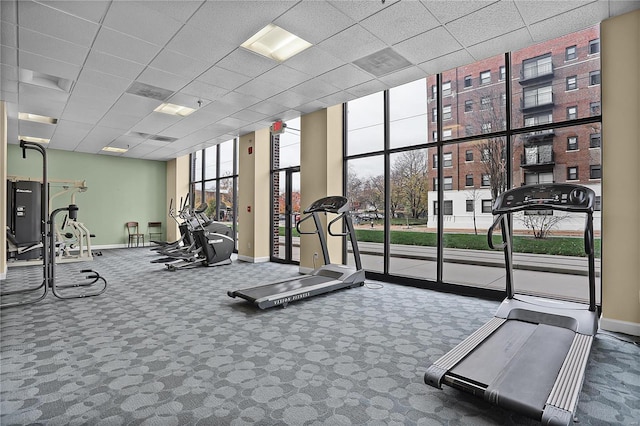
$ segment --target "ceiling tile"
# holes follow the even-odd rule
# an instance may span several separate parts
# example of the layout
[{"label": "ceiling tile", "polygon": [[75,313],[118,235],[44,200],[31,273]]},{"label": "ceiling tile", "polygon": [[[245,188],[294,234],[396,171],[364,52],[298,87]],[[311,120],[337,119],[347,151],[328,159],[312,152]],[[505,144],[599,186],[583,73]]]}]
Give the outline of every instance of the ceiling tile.
[{"label": "ceiling tile", "polygon": [[3,64],[10,65],[16,67],[18,66],[18,49],[6,46],[1,46],[0,53],[0,59]]},{"label": "ceiling tile", "polygon": [[189,83],[190,79],[186,77],[173,74],[156,69],[151,67],[147,67],[136,80],[137,81],[154,86],[166,89],[174,92],[181,89]]},{"label": "ceiling tile", "polygon": [[19,42],[20,49],[43,56],[77,65],[83,64],[90,49],[78,45],[23,28],[20,28],[18,32]]},{"label": "ceiling tile", "polygon": [[271,116],[276,115],[286,110],[288,108],[272,101],[269,99],[258,103],[249,107],[250,110],[258,112],[263,114],[267,116]]},{"label": "ceiling tile", "polygon": [[130,129],[133,131],[147,133],[155,135],[161,133],[165,129],[179,122],[183,117],[157,112],[152,112],[137,123]]},{"label": "ceiling tile", "polygon": [[210,63],[189,57],[177,52],[166,49],[163,49],[153,60],[149,65],[154,68],[177,75],[183,76],[191,79],[195,78],[211,67]]},{"label": "ceiling tile", "polygon": [[250,95],[243,94],[236,92],[230,92],[218,100],[224,104],[238,107],[245,108],[262,101],[258,98]]},{"label": "ceiling tile", "polygon": [[234,91],[240,93],[248,95],[252,95],[257,97],[261,99],[265,99],[284,91],[284,88],[276,85],[269,84],[265,84],[264,82],[257,79],[254,79],[235,89]]},{"label": "ceiling tile", "polygon": [[477,60],[484,59],[505,52],[517,50],[524,46],[528,46],[534,43],[529,31],[525,28],[523,28],[497,37],[475,45],[467,47],[468,52]]},{"label": "ceiling tile", "polygon": [[68,104],[67,104],[61,117],[62,119],[77,122],[81,122],[86,124],[95,125],[109,110],[113,104],[105,101],[92,98],[84,98],[72,95]]},{"label": "ceiling tile", "polygon": [[2,24],[0,27],[0,43],[3,47],[5,46],[13,48],[17,48],[17,26],[13,24],[6,22],[2,22]]},{"label": "ceiling tile", "polygon": [[438,27],[434,29],[407,40],[398,44],[394,45],[394,50],[414,64],[418,64],[446,54],[452,51],[460,50],[462,47],[459,42],[454,39],[447,30],[442,27]]},{"label": "ceiling tile", "polygon": [[58,118],[59,118],[69,97],[68,93],[61,91],[32,85],[23,83],[19,83],[19,89],[20,97],[19,112],[26,112]]},{"label": "ceiling tile", "polygon": [[94,44],[93,49],[118,57],[142,64],[148,64],[157,54],[160,51],[161,47],[116,31],[110,29],[103,26],[100,30]]},{"label": "ceiling tile", "polygon": [[424,6],[423,4],[417,1],[400,1],[359,23],[383,41],[390,45],[395,44],[440,25],[434,17]]},{"label": "ceiling tile", "polygon": [[394,87],[423,78],[425,77],[424,72],[422,69],[416,66],[412,66],[381,77],[378,79],[390,87]]},{"label": "ceiling tile", "polygon": [[80,143],[76,148],[77,151],[94,153],[100,151],[105,146],[121,135],[121,131],[117,129],[106,127],[94,127]]},{"label": "ceiling tile", "polygon": [[111,1],[102,0],[80,1],[76,1],[64,0],[60,1],[54,0],[53,1],[47,0],[38,0],[38,2],[67,13],[90,21],[96,23],[100,23],[105,14],[108,7]]},{"label": "ceiling tile", "polygon": [[234,50],[239,45],[226,41],[222,40],[218,37],[214,37],[209,33],[192,25],[187,24],[182,28],[166,46],[166,48],[190,57],[213,64],[215,63]]},{"label": "ceiling tile", "polygon": [[55,125],[45,124],[27,121],[19,120],[18,127],[18,131],[20,136],[27,136],[50,139],[52,136],[55,129]]},{"label": "ceiling tile", "polygon": [[30,1],[19,1],[20,26],[85,47],[90,47],[98,30],[98,24],[46,6],[42,4]]},{"label": "ceiling tile", "polygon": [[302,104],[309,102],[315,98],[292,91],[286,91],[288,92],[283,92],[270,98],[269,101],[271,101],[282,105],[288,108],[294,108]]},{"label": "ceiling tile", "polygon": [[326,51],[347,62],[351,62],[362,57],[382,49],[388,46],[361,26],[356,24],[345,30],[320,43],[319,46]]},{"label": "ceiling tile", "polygon": [[476,60],[471,56],[467,50],[463,50],[461,49],[424,62],[419,64],[419,67],[425,71],[428,75],[432,75],[464,65],[469,64]]},{"label": "ceiling tile", "polygon": [[201,109],[186,117],[177,123],[163,130],[162,134],[171,137],[182,138],[197,130],[201,129],[222,118],[226,117],[227,113],[211,111],[206,107]]},{"label": "ceiling tile", "polygon": [[457,0],[453,3],[449,1],[420,0],[440,22],[442,24],[450,22],[470,14],[494,3],[496,3],[496,0]]},{"label": "ceiling tile", "polygon": [[85,67],[78,78],[73,93],[77,93],[77,84],[84,84],[102,88],[119,95],[127,89],[131,85],[132,81],[131,79],[124,78],[104,73]]},{"label": "ceiling tile", "polygon": [[87,83],[77,82],[73,89],[72,96],[88,99],[100,99],[103,104],[115,103],[121,95],[122,91],[120,90],[113,90],[108,88],[102,87]]},{"label": "ceiling tile", "polygon": [[305,2],[299,2],[293,7],[276,19],[273,23],[313,44],[316,44],[354,24],[355,21],[337,9],[331,7],[327,7],[325,3],[316,1],[309,1]]},{"label": "ceiling tile", "polygon": [[389,0],[384,3],[380,1],[362,0],[347,1],[340,0],[336,1],[328,1],[332,6],[338,9],[356,21],[360,21],[385,9],[398,2],[400,0]]},{"label": "ceiling tile", "polygon": [[302,72],[281,64],[275,67],[256,78],[256,81],[263,84],[277,86],[283,88],[288,88],[301,83],[311,78],[309,74]]},{"label": "ceiling tile", "polygon": [[599,23],[602,19],[602,16],[609,13],[608,4],[604,2],[595,2],[574,10],[570,13],[564,13],[535,24],[530,25],[529,29],[535,42],[546,40],[563,35],[586,28]]},{"label": "ceiling tile", "polygon": [[549,1],[544,3],[544,7],[541,6],[539,1],[529,0],[517,0],[515,4],[526,24],[529,25],[540,21],[563,13],[584,5],[588,2],[592,2],[594,0],[577,0]]},{"label": "ceiling tile", "polygon": [[165,45],[181,27],[182,23],[170,17],[145,6],[145,2],[137,2],[117,1],[112,3],[106,16],[103,22],[104,26],[160,46]]},{"label": "ceiling tile", "polygon": [[[472,45],[516,30],[525,26],[525,24],[518,10],[513,2],[502,1],[492,4],[465,16],[450,22],[446,24],[446,27],[459,42],[466,46]],[[500,25],[495,24],[500,21]]]},{"label": "ceiling tile", "polygon": [[237,119],[247,123],[251,123],[256,122],[262,120],[266,117],[265,114],[260,113],[245,109],[234,114],[229,117]]},{"label": "ceiling tile", "polygon": [[[242,1],[207,1],[187,23],[193,25],[211,34],[215,34],[216,38],[230,42],[238,46],[294,5],[296,3],[289,1],[275,1],[246,0]],[[242,25],[238,25],[238,20],[228,17],[241,17]]]},{"label": "ceiling tile", "polygon": [[86,68],[132,80],[139,76],[145,67],[145,65],[95,50],[92,50],[89,54],[85,66]]},{"label": "ceiling tile", "polygon": [[12,23],[13,24],[17,24],[17,10],[16,6],[18,1],[0,1],[0,19],[4,22]]},{"label": "ceiling tile", "polygon": [[215,86],[223,89],[232,90],[251,80],[252,78],[220,67],[214,66],[198,77],[198,80]]},{"label": "ceiling tile", "polygon": [[373,76],[366,72],[365,72],[351,64],[347,64],[321,75],[319,78],[329,83],[338,88],[343,89],[358,85],[373,79]]},{"label": "ceiling tile", "polygon": [[84,137],[90,132],[93,127],[93,125],[80,122],[74,122],[66,120],[59,120],[57,124],[49,145],[50,148],[57,149],[62,149],[66,150],[75,148]]},{"label": "ceiling tile", "polygon": [[380,92],[389,88],[386,84],[378,80],[372,80],[365,83],[356,86],[350,87],[347,91],[351,94],[357,97],[362,97],[371,94]]},{"label": "ceiling tile", "polygon": [[145,7],[152,9],[166,16],[170,17],[183,23],[187,21],[200,7],[204,2],[204,0],[191,0],[187,1],[148,1],[144,3]]},{"label": "ceiling tile", "polygon": [[318,77],[307,81],[299,85],[292,88],[291,91],[301,94],[307,97],[312,99],[316,99],[322,97],[335,93],[340,90],[335,86]]},{"label": "ceiling tile", "polygon": [[248,51],[243,48],[237,48],[232,52],[217,63],[216,66],[251,77],[255,77],[277,66],[278,62]]},{"label": "ceiling tile", "polygon": [[316,46],[312,46],[295,56],[285,61],[286,66],[305,73],[310,76],[321,74],[345,64],[343,60],[337,58],[321,48]]},{"label": "ceiling tile", "polygon": [[81,65],[77,65],[66,62],[59,61],[55,59],[39,55],[24,51],[19,51],[19,61],[21,68],[36,71],[50,75],[71,80],[76,80],[82,68]]},{"label": "ceiling tile", "polygon": [[194,80],[186,86],[179,91],[185,94],[196,97],[200,97],[205,98],[211,100],[215,100],[220,98],[229,92],[229,90],[225,89],[196,80]]}]

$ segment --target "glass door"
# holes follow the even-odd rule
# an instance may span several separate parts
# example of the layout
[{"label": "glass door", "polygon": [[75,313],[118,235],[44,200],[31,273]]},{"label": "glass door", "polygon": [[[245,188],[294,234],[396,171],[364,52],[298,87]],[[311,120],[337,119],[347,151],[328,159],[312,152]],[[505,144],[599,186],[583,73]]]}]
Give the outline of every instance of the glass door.
[{"label": "glass door", "polygon": [[300,218],[301,213],[300,198],[300,171],[299,167],[294,167],[274,172],[274,194],[277,194],[277,198],[274,203],[274,218],[277,218],[277,224],[273,239],[272,250],[272,260],[287,263],[298,264],[300,259],[299,240],[299,235],[296,229],[296,225]]}]

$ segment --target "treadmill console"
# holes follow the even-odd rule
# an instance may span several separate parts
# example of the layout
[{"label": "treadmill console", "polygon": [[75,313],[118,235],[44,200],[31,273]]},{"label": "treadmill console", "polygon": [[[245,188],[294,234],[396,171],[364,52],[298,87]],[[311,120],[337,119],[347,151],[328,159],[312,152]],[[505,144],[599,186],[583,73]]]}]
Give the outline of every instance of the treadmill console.
[{"label": "treadmill console", "polygon": [[501,194],[494,203],[493,215],[525,210],[558,210],[576,212],[593,212],[595,201],[595,193],[589,188],[580,185],[570,184],[540,184],[536,185],[529,185],[511,189]]},{"label": "treadmill console", "polygon": [[347,198],[340,196],[329,196],[317,200],[313,203],[306,209],[304,211],[305,214],[315,212],[341,213],[349,209],[348,202]]}]

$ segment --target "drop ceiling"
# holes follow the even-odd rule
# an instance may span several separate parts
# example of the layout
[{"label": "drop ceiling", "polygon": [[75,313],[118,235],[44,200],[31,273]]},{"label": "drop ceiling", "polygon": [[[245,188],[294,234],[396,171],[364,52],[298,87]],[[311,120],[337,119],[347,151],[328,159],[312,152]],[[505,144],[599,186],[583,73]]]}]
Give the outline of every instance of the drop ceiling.
[{"label": "drop ceiling", "polygon": [[[79,152],[155,160],[169,160],[256,130],[266,128],[277,119],[287,120],[468,63],[575,31],[640,7],[639,1],[604,0],[592,1],[495,1],[377,0],[231,1],[155,0],[135,1],[29,1],[1,0],[1,86],[0,99],[7,102],[9,143],[18,143],[18,135],[50,138],[49,148]],[[280,64],[239,47],[244,41],[271,22],[312,43],[312,47]],[[186,118],[153,111],[164,101],[197,109]],[[57,118],[57,124],[34,123],[17,119],[19,111]],[[106,146],[129,149],[125,154],[111,154],[100,150]],[[52,84],[35,84],[44,78]]]}]

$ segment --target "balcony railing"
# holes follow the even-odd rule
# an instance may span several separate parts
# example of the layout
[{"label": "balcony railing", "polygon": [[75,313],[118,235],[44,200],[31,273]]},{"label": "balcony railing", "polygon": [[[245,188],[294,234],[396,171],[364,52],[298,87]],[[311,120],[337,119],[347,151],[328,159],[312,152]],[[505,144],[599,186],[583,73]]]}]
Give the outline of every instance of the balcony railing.
[{"label": "balcony railing", "polygon": [[535,92],[533,93],[525,93],[524,97],[521,100],[521,110],[524,112],[532,112],[536,110],[546,109],[554,105],[554,98],[553,93],[539,93]]},{"label": "balcony railing", "polygon": [[537,83],[544,81],[553,79],[554,75],[554,71],[552,63],[544,63],[536,66],[530,67],[523,67],[520,74],[520,78],[519,82],[521,85],[525,85]]},{"label": "balcony railing", "polygon": [[521,167],[549,166],[555,164],[555,153],[550,149],[548,150],[532,150],[521,155]]}]

